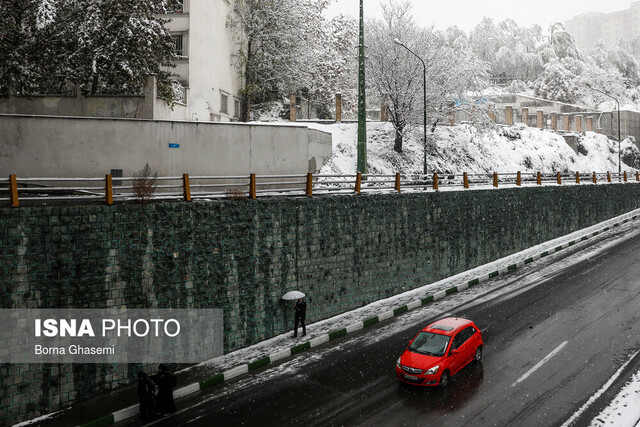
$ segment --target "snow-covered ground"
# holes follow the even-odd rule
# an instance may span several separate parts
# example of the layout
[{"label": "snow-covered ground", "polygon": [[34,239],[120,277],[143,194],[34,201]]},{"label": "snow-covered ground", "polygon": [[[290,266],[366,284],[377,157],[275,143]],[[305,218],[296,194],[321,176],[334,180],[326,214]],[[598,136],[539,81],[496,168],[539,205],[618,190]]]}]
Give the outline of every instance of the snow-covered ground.
[{"label": "snow-covered ground", "polygon": [[640,425],[640,369],[631,378],[605,410],[591,421],[590,427],[614,426],[615,427],[632,427]]},{"label": "snow-covered ground", "polygon": [[[575,153],[560,134],[547,130],[542,130],[521,124],[508,127],[502,126],[482,129],[464,125],[437,127],[434,134],[428,134],[428,170],[453,174],[472,173],[491,173],[540,172],[544,173],[567,172],[613,172],[618,170],[618,142],[609,140],[606,136],[591,132],[575,134],[579,142],[579,152]],[[369,122],[367,128],[368,145],[367,154],[369,174],[423,173],[423,148],[421,128],[415,128],[406,133],[402,154],[393,151],[394,129],[392,123]],[[321,174],[352,174],[356,172],[357,156],[357,124],[344,123],[328,125],[311,124],[310,127],[332,133],[333,137],[333,155],[321,170]],[[626,140],[622,144],[623,155],[627,150],[640,154],[633,142]],[[622,171],[636,171],[633,167],[622,162]]]}]

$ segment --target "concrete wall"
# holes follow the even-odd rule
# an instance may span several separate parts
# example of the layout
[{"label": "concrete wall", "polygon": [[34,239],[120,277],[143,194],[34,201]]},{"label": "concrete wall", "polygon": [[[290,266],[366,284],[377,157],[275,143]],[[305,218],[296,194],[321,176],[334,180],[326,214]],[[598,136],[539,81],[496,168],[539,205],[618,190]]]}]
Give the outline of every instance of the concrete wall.
[{"label": "concrete wall", "polygon": [[131,118],[175,120],[189,120],[186,104],[176,104],[171,107],[164,100],[157,98],[157,81],[155,75],[149,75],[146,80],[144,94],[139,96],[84,96],[79,93],[75,96],[0,96],[0,114],[11,114],[94,117]]},{"label": "concrete wall", "polygon": [[[179,176],[183,173],[194,175],[282,174],[300,174],[319,171],[332,152],[332,135],[300,126],[283,126],[114,119],[78,118],[0,115],[0,169],[6,175],[14,173],[23,177],[98,177],[110,173],[111,169],[123,169],[123,176],[132,176],[147,163],[162,176]],[[179,144],[179,148],[170,148],[168,144]]]},{"label": "concrete wall", "polygon": [[[298,289],[308,294],[308,323],[320,320],[455,274],[640,207],[639,184],[625,184],[522,188],[418,194],[395,194],[346,197],[235,200],[201,203],[167,203],[151,205],[76,206],[0,209],[0,308],[104,307],[217,308],[224,309],[225,353],[286,332],[292,326],[291,310],[284,307],[280,298],[287,290]],[[0,365],[0,424],[47,412],[132,380],[136,367],[123,365],[31,365]],[[145,291],[153,284],[154,293]]]}]

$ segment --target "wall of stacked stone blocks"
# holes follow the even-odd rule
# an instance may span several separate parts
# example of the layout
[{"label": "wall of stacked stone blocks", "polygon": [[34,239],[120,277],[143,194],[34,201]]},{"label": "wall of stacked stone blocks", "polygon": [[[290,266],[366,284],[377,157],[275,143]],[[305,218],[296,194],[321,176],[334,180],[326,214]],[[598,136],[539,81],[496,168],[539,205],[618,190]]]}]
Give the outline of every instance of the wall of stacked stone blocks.
[{"label": "wall of stacked stone blocks", "polygon": [[[291,198],[141,205],[0,208],[0,302],[2,308],[91,308],[125,306],[135,308],[224,308],[225,353],[283,333],[292,326],[292,310],[279,299],[288,290],[297,289],[308,294],[308,324],[423,285],[640,207],[640,184],[622,184],[520,188],[417,194],[395,194],[309,198]],[[0,365],[0,424],[35,416],[132,381],[137,365]]]}]

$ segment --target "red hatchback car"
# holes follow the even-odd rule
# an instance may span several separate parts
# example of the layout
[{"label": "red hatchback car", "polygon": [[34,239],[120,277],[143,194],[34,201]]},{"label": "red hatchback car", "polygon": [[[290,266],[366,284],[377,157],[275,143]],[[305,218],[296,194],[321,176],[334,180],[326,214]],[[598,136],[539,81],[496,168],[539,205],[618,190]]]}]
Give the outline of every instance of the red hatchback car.
[{"label": "red hatchback car", "polygon": [[463,318],[449,317],[437,321],[427,326],[414,337],[405,351],[397,361],[396,372],[398,379],[406,383],[424,386],[433,386],[440,385],[444,387],[448,386],[451,377],[472,361],[480,361],[482,357],[483,340],[480,331],[472,321]]}]

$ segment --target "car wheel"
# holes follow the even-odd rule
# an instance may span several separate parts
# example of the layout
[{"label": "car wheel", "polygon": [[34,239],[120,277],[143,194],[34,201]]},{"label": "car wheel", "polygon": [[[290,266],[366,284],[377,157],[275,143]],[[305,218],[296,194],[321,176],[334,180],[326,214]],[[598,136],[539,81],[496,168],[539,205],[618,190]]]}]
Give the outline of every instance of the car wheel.
[{"label": "car wheel", "polygon": [[450,382],[450,375],[448,370],[445,370],[442,374],[440,380],[440,385],[442,388],[446,388],[449,386]]},{"label": "car wheel", "polygon": [[480,362],[482,358],[482,346],[478,346],[476,350],[474,359],[476,362]]}]

